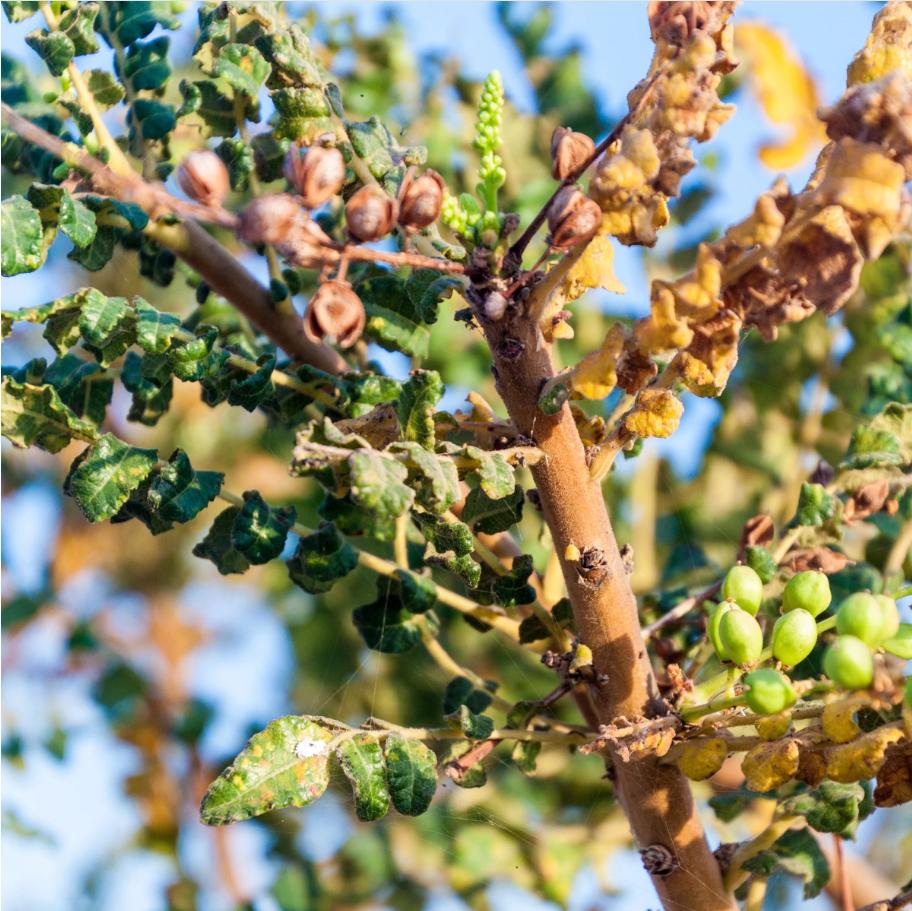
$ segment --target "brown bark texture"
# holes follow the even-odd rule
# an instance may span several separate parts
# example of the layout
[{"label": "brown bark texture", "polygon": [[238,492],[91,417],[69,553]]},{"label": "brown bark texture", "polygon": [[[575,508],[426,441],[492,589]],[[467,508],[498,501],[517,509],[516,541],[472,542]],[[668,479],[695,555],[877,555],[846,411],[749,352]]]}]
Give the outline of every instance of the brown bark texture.
[{"label": "brown bark texture", "polygon": [[[551,358],[531,321],[521,316],[486,325],[485,330],[494,356],[497,388],[519,432],[531,438],[546,457],[531,469],[564,574],[580,639],[592,649],[596,671],[607,675],[607,682],[590,690],[600,723],[609,724],[622,716],[632,719],[661,713],[662,708],[639,623],[636,601],[623,564],[599,483],[590,478],[585,451],[568,406],[550,417],[536,407],[542,385],[555,374]],[[616,792],[639,850],[661,845],[672,853],[677,865],[669,875],[653,875],[653,882],[666,911],[729,911],[737,906],[724,888],[718,865],[707,843],[687,779],[673,766],[662,766],[653,758],[623,760],[613,755]],[[564,553],[571,544],[581,553],[580,561],[570,562]]]}]

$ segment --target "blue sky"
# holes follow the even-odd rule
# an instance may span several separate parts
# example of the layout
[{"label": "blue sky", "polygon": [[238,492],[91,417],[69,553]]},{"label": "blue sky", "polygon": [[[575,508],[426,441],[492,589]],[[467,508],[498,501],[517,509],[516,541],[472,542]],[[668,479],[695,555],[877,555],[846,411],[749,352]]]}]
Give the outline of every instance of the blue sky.
[{"label": "blue sky", "polygon": [[[29,672],[53,664],[63,644],[51,625],[40,622],[21,639],[17,668],[5,675],[4,718],[13,718],[38,745],[56,716],[76,721],[71,751],[63,764],[50,759],[39,746],[29,749],[24,772],[3,764],[4,805],[52,840],[26,840],[8,832],[2,837],[3,899],[5,911],[55,911],[82,907],[110,911],[154,911],[162,906],[158,897],[173,873],[163,858],[140,852],[117,853],[135,828],[135,816],[120,796],[121,781],[136,765],[130,751],[112,742],[86,691],[77,683],[59,679],[49,688],[37,687]],[[238,745],[249,722],[270,711],[277,715],[288,709],[286,685],[292,659],[280,625],[250,588],[222,586],[209,578],[185,592],[183,608],[213,626],[214,642],[195,655],[191,672],[195,693],[218,701],[223,720],[206,746],[213,756]],[[620,111],[628,89],[643,75],[651,54],[643,3],[567,3],[556,8],[553,48],[576,44],[583,50],[585,75],[608,111]],[[469,75],[481,78],[494,66],[501,70],[508,95],[522,109],[528,109],[531,95],[516,54],[496,25],[493,7],[485,3],[400,3],[396,8],[417,51],[441,50],[461,58]],[[783,28],[820,84],[823,102],[831,102],[843,91],[846,64],[862,43],[877,5],[862,2],[782,3],[745,2],[737,13],[741,20],[758,18]],[[706,150],[720,152],[723,192],[711,214],[723,223],[744,217],[756,196],[777,176],[758,164],[755,149],[772,131],[749,98]],[[3,557],[14,586],[26,589],[40,579],[58,518],[56,495],[38,481],[4,499]],[[5,307],[37,304],[84,281],[59,254],[37,275],[1,280]],[[626,890],[603,907],[634,911],[655,904],[650,885],[636,858],[619,854],[612,864],[612,878]],[[348,816],[329,799],[305,811],[304,841],[316,853],[347,832]],[[242,859],[240,876],[248,885],[269,884],[271,869],[261,861],[262,839],[256,826],[240,826],[234,836],[234,853]],[[618,254],[617,271],[628,292],[624,307],[643,307],[646,286],[639,251],[624,249]],[[675,447],[700,454],[698,445],[715,416],[715,404],[691,402]],[[98,578],[78,578],[64,599],[66,608],[81,613],[100,598]],[[184,848],[190,870],[205,871],[211,863],[211,845],[201,831],[191,830]],[[383,8],[377,4],[325,3],[324,13],[354,11],[367,28],[382,28]],[[23,36],[34,24],[3,25],[2,48],[31,63]],[[77,902],[80,880],[99,863],[106,867],[98,897],[89,904]],[[491,891],[493,907],[545,908],[503,884]],[[589,909],[597,896],[592,874],[580,878],[573,907]],[[462,911],[464,905],[441,893],[433,911]],[[227,906],[222,896],[207,895],[205,911],[223,911]],[[126,599],[118,607],[127,623],[142,607]],[[796,185],[805,178],[809,163],[788,176]],[[206,609],[216,598],[221,604],[217,623]],[[272,911],[264,900],[256,911]],[[34,354],[19,349],[17,359]],[[827,907],[818,901],[804,908]]]}]

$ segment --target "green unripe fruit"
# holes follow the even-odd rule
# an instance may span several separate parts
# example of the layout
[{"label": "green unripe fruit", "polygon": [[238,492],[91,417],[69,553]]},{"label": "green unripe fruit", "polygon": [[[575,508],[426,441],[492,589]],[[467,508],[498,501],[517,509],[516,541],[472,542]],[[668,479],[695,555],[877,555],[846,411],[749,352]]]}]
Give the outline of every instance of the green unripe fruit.
[{"label": "green unripe fruit", "polygon": [[832,599],[828,578],[824,573],[811,570],[797,573],[788,581],[783,592],[782,613],[798,609],[807,610],[814,618],[825,611]]},{"label": "green unripe fruit", "polygon": [[883,640],[884,616],[882,608],[873,595],[859,592],[851,595],[842,602],[836,614],[836,630],[841,635],[848,635],[856,637],[873,649]]},{"label": "green unripe fruit", "polygon": [[774,715],[784,711],[789,708],[796,702],[797,696],[788,679],[781,673],[773,669],[760,669],[749,674],[744,678],[744,682],[750,689],[745,695],[747,705],[754,713],[764,715]]},{"label": "green unripe fruit", "polygon": [[795,609],[781,616],[774,625],[772,636],[772,653],[776,659],[786,665],[793,666],[799,663],[811,653],[817,640],[817,630],[815,618],[807,611],[802,609]]},{"label": "green unripe fruit", "polygon": [[912,677],[908,677],[906,681],[905,690],[905,695],[904,697],[906,705],[912,710]]},{"label": "green unripe fruit", "polygon": [[840,687],[846,689],[861,689],[869,686],[873,679],[873,656],[867,645],[860,639],[851,635],[841,635],[825,652],[823,663],[824,671],[829,678]]},{"label": "green unripe fruit", "polygon": [[882,639],[888,639],[894,637],[899,630],[900,624],[900,616],[896,603],[893,598],[886,595],[878,594],[873,596],[881,608],[883,624],[881,634]]},{"label": "green unripe fruit", "polygon": [[763,582],[754,569],[746,565],[738,565],[731,568],[724,579],[721,591],[723,598],[736,602],[740,608],[753,615],[757,615],[763,596]]},{"label": "green unripe fruit", "polygon": [[758,660],[763,646],[762,630],[756,619],[749,613],[740,609],[731,609],[723,615],[719,624],[719,638],[728,659],[740,666],[753,664]]},{"label": "green unripe fruit", "polygon": [[729,660],[728,656],[723,646],[719,633],[719,626],[725,613],[734,609],[738,609],[737,605],[733,602],[729,601],[724,601],[714,607],[707,623],[707,635],[715,650],[720,660]]}]

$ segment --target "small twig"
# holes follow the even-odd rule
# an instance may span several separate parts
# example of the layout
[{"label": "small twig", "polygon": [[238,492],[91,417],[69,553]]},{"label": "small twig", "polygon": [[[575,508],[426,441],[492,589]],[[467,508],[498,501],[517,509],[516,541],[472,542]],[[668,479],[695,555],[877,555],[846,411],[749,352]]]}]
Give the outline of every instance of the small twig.
[{"label": "small twig", "polygon": [[768,849],[787,831],[806,825],[806,821],[803,817],[786,815],[774,820],[765,830],[752,840],[741,846],[732,857],[731,863],[725,877],[725,885],[728,890],[733,891],[746,881],[750,874],[743,870],[744,862]]},{"label": "small twig", "polygon": [[721,580],[714,583],[699,593],[684,600],[652,623],[644,627],[642,631],[644,639],[648,640],[661,628],[683,617],[704,601],[716,594],[721,587]]},{"label": "small twig", "polygon": [[855,911],[852,889],[848,868],[844,856],[844,850],[842,837],[837,833],[833,834],[834,851],[836,859],[837,873],[838,880],[840,884],[841,902],[842,911]]}]

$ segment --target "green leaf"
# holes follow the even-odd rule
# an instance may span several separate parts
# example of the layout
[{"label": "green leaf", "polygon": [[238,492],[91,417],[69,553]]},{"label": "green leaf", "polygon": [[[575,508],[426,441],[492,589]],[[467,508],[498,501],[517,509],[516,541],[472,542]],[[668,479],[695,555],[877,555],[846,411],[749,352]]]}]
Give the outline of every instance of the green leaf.
[{"label": "green leaf", "polygon": [[[533,642],[549,638],[553,635],[536,614],[532,614],[521,621],[519,629],[520,643]],[[562,598],[552,609],[551,613],[560,628],[565,629],[573,629],[572,607],[568,598]]]},{"label": "green leaf", "polygon": [[186,381],[199,381],[205,375],[208,357],[218,336],[218,332],[214,327],[202,325],[195,329],[195,338],[171,347],[168,351],[168,357],[175,375],[180,379]]},{"label": "green leaf", "polygon": [[494,721],[488,716],[474,713],[464,704],[460,704],[456,711],[451,717],[460,728],[467,738],[482,740],[489,738],[494,729]]},{"label": "green leaf", "polygon": [[760,577],[763,583],[766,584],[772,581],[778,571],[778,566],[774,557],[770,551],[764,547],[751,545],[747,547],[745,552],[746,562]]},{"label": "green leaf", "polygon": [[501,499],[509,495],[514,491],[515,483],[513,469],[501,453],[484,450],[470,445],[465,447],[465,455],[480,462],[479,467],[474,471],[477,475],[482,489],[489,498],[494,500]]},{"label": "green leaf", "polygon": [[404,608],[398,599],[388,591],[386,595],[382,594],[377,600],[369,604],[356,608],[353,614],[353,622],[369,648],[385,653],[401,653],[409,650],[421,641],[421,630],[415,615]]},{"label": "green leaf", "polygon": [[409,816],[419,816],[427,810],[433,798],[437,786],[436,759],[434,752],[423,743],[415,740],[407,740],[398,735],[394,734],[386,738],[384,747],[389,793],[395,808],[399,813]]},{"label": "green leaf", "polygon": [[416,516],[426,540],[433,544],[434,548],[441,553],[452,552],[457,556],[470,555],[474,548],[474,539],[469,527],[460,521],[451,521],[447,519],[438,519],[428,516],[418,515]]},{"label": "green leaf", "polygon": [[131,447],[109,433],[100,437],[75,460],[65,480],[64,491],[73,498],[89,521],[96,522],[111,518],[127,500],[132,492],[138,488],[156,466],[158,460],[156,450]]},{"label": "green leaf", "polygon": [[138,98],[132,103],[128,117],[128,123],[135,127],[142,139],[147,140],[157,140],[162,139],[172,131],[176,124],[176,114],[173,106],[154,99],[146,98]]},{"label": "green leaf", "polygon": [[95,36],[95,21],[99,11],[98,3],[92,2],[82,2],[75,7],[64,12],[59,19],[58,26],[59,31],[65,33],[72,43],[74,48],[74,54],[78,56],[95,53],[100,49]]},{"label": "green leaf", "polygon": [[3,0],[2,6],[9,21],[13,23],[24,21],[36,14],[40,8],[39,0]]},{"label": "green leaf", "polygon": [[269,352],[258,357],[256,363],[258,368],[253,374],[244,372],[242,378],[231,378],[227,399],[229,404],[242,407],[249,412],[254,411],[263,401],[274,393],[275,389],[271,379],[276,363],[276,356]]},{"label": "green leaf", "polygon": [[395,535],[395,519],[367,512],[349,496],[338,497],[327,491],[317,510],[320,517],[333,523],[342,534],[353,536],[365,536],[378,541],[391,542]]},{"label": "green leaf", "polygon": [[68,354],[55,360],[46,371],[44,381],[55,387],[62,401],[78,415],[89,420],[95,425],[99,425],[104,421],[107,407],[113,395],[114,381],[98,364],[85,361],[74,355]]},{"label": "green leaf", "polygon": [[442,554],[433,554],[426,557],[426,564],[439,566],[458,576],[471,588],[475,588],[481,580],[482,572],[481,566],[468,554],[458,555],[449,552]]},{"label": "green leaf", "polygon": [[451,296],[454,290],[463,288],[463,284],[460,280],[452,276],[442,275],[435,269],[417,269],[412,271],[407,280],[405,286],[406,292],[415,312],[421,321],[428,324],[434,324],[438,317],[438,310],[439,302],[444,298]]},{"label": "green leaf", "polygon": [[731,822],[739,816],[758,796],[756,792],[748,791],[744,786],[735,790],[715,795],[707,801],[719,820],[726,823]]},{"label": "green leaf", "polygon": [[472,529],[475,533],[492,534],[506,531],[521,520],[524,501],[524,491],[517,485],[512,494],[498,499],[491,499],[481,487],[471,490],[466,498],[461,517]]},{"label": "green leaf", "polygon": [[531,603],[536,597],[535,590],[527,581],[534,570],[532,556],[523,554],[515,558],[509,571],[500,574],[482,569],[482,581],[478,589],[478,599],[483,603],[487,603],[489,599],[505,607]]},{"label": "green leaf", "polygon": [[181,320],[177,315],[157,310],[141,297],[137,296],[132,300],[137,316],[136,341],[148,354],[161,354],[170,348],[173,337],[180,329]]},{"label": "green leaf", "polygon": [[220,491],[225,476],[219,471],[198,471],[193,468],[187,455],[180,448],[170,455],[168,464],[160,468],[154,475],[147,494],[148,501],[164,521],[181,523],[188,522],[211,503]]},{"label": "green leaf", "polygon": [[425,576],[400,568],[396,574],[395,581],[398,585],[398,595],[404,607],[413,614],[425,613],[435,605],[437,600],[437,588],[430,576]]},{"label": "green leaf", "polygon": [[337,581],[352,571],[358,564],[358,556],[355,550],[338,532],[333,524],[323,523],[315,533],[300,538],[295,554],[287,563],[290,578],[293,582],[306,591],[314,594],[329,591]]},{"label": "green leaf", "polygon": [[832,781],[824,781],[815,789],[789,798],[780,805],[782,814],[797,815],[805,818],[810,826],[819,832],[826,833],[835,833],[845,837],[853,836],[859,820],[859,805],[865,798],[865,792],[858,783],[842,784]]},{"label": "green leaf", "polygon": [[830,495],[822,485],[804,482],[801,487],[797,512],[791,523],[792,525],[809,526],[820,526],[835,515],[836,507],[836,499]]},{"label": "green leaf", "polygon": [[266,60],[272,65],[268,84],[270,88],[276,89],[288,86],[306,86],[319,87],[323,85],[319,64],[304,30],[295,23],[286,28],[272,31],[257,38],[255,44]]},{"label": "green leaf", "polygon": [[124,97],[124,87],[117,81],[112,73],[106,70],[94,69],[85,74],[87,85],[97,104],[101,109],[105,110],[119,103]]},{"label": "green leaf", "polygon": [[192,552],[194,556],[207,559],[214,563],[220,574],[224,575],[245,573],[251,562],[235,547],[232,534],[235,522],[241,511],[240,507],[230,506],[217,516],[203,540],[194,547]]},{"label": "green leaf", "polygon": [[403,514],[412,504],[415,494],[413,490],[404,483],[407,477],[407,468],[398,461],[372,450],[360,450],[352,453],[348,461],[350,472],[351,494],[353,500],[370,511],[382,517],[395,517]]},{"label": "green leaf", "polygon": [[232,99],[213,80],[201,80],[192,83],[182,79],[180,88],[184,101],[178,113],[181,117],[196,113],[209,128],[212,135],[230,137],[237,131],[237,121]]},{"label": "green leaf", "polygon": [[157,90],[165,86],[171,74],[171,70],[167,57],[170,41],[167,36],[162,36],[151,41],[143,43],[136,42],[128,49],[124,60],[123,77],[133,92],[144,90]]},{"label": "green leaf", "polygon": [[409,459],[409,469],[408,484],[414,489],[418,504],[431,513],[438,514],[445,512],[460,498],[458,470],[452,459],[447,456],[441,456],[429,451],[416,442],[399,442],[389,445],[388,452],[407,452]]},{"label": "green leaf", "polygon": [[818,895],[830,877],[830,868],[819,846],[811,833],[806,828],[787,832],[774,843],[771,848],[745,861],[742,868],[768,878],[777,868],[804,880],[804,898],[809,899]]},{"label": "green leaf", "polygon": [[123,234],[123,230],[107,225],[99,225],[94,240],[84,248],[76,247],[68,253],[68,258],[78,263],[89,271],[95,272],[101,270],[113,257],[117,244]]},{"label": "green leaf", "polygon": [[2,275],[10,276],[33,271],[40,267],[44,260],[43,230],[40,215],[24,197],[17,195],[2,202],[2,224],[0,224],[0,260],[2,260]]},{"label": "green leaf", "polygon": [[37,29],[26,36],[25,41],[43,60],[51,75],[59,77],[64,73],[75,54],[75,47],[71,37],[58,30]]},{"label": "green leaf", "polygon": [[416,370],[403,386],[395,406],[400,425],[401,437],[404,441],[416,442],[432,452],[436,442],[435,437],[434,414],[436,404],[443,394],[443,384],[437,371]]},{"label": "green leaf", "polygon": [[215,73],[236,91],[254,99],[271,71],[269,64],[255,47],[242,44],[227,44],[220,50]]},{"label": "green leaf", "polygon": [[92,243],[95,238],[97,231],[95,213],[76,198],[64,190],[60,202],[58,226],[62,233],[70,239],[80,249]]},{"label": "green leaf", "polygon": [[474,713],[482,713],[492,702],[492,695],[485,690],[476,688],[468,678],[460,676],[452,679],[448,684],[444,692],[442,709],[445,716],[452,715],[459,711],[460,706],[464,706]]},{"label": "green leaf", "polygon": [[361,821],[373,821],[381,818],[389,811],[390,797],[386,782],[386,768],[383,750],[376,738],[368,734],[359,734],[353,737],[342,741],[336,751],[341,769],[352,785],[355,803],[356,815]]},{"label": "green leaf", "polygon": [[116,37],[120,44],[127,46],[151,33],[159,24],[168,29],[175,28],[180,22],[169,14],[170,4],[157,2],[157,0],[132,0],[111,5],[111,23],[116,30]]},{"label": "green leaf", "polygon": [[136,341],[136,315],[126,299],[121,297],[108,297],[92,287],[79,293],[82,301],[79,320],[79,329],[89,351],[91,351],[102,366],[107,366],[121,356]]},{"label": "green leaf", "polygon": [[79,418],[62,400],[54,387],[49,385],[34,385],[18,382],[10,377],[4,377],[2,384],[2,409],[0,415],[2,434],[16,446],[23,447],[34,445],[53,453],[58,452],[75,439],[90,443],[98,435],[94,425]]},{"label": "green leaf", "polygon": [[393,351],[401,351],[416,358],[426,358],[429,352],[430,334],[426,328],[403,314],[385,308],[369,301],[364,301],[367,317],[365,333],[385,349]]},{"label": "green leaf", "polygon": [[201,820],[208,825],[221,825],[250,818],[274,809],[305,806],[322,796],[329,784],[329,742],[333,737],[333,731],[309,719],[296,716],[286,716],[275,721],[251,738],[245,748],[209,787],[201,805]]}]

